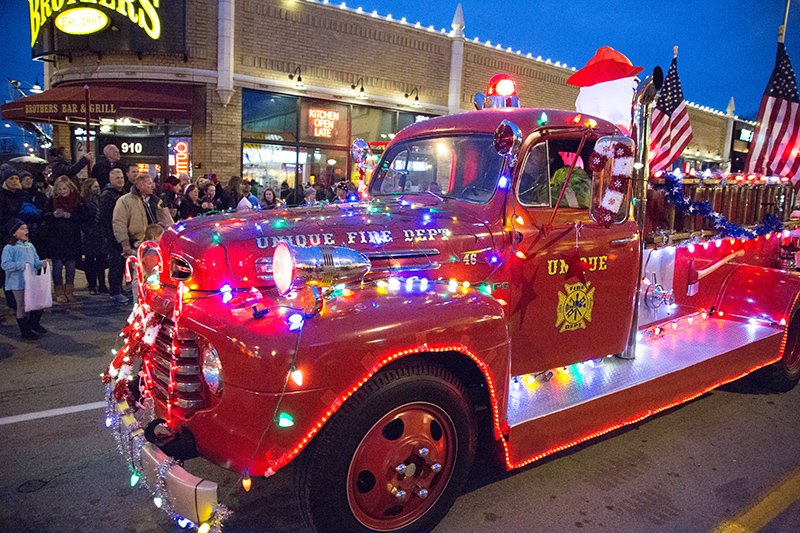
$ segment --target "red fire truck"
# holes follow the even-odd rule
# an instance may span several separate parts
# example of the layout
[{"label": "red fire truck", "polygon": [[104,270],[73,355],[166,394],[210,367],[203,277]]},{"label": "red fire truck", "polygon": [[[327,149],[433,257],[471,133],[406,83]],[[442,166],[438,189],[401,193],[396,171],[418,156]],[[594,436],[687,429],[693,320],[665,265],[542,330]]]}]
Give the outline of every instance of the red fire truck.
[{"label": "red fire truck", "polygon": [[[792,187],[779,180],[687,179],[649,176],[647,159],[649,109],[661,83],[658,70],[635,93],[633,137],[624,136],[613,124],[574,112],[504,107],[517,99],[510,79],[476,100],[485,109],[421,122],[402,130],[385,150],[369,182],[369,200],[270,211],[202,217],[169,228],[157,247],[161,267],[151,274],[131,260],[140,278],[140,300],[122,334],[123,344],[104,377],[108,392],[107,420],[131,468],[131,484],[147,484],[157,505],[183,524],[192,523],[202,531],[219,530],[230,511],[217,500],[217,483],[190,475],[180,461],[198,456],[239,474],[246,490],[253,476],[269,476],[294,461],[299,502],[311,526],[320,531],[428,531],[445,515],[461,491],[475,454],[478,430],[485,429],[510,470],[687,401],[754,371],[772,389],[789,390],[800,378],[800,325],[797,313],[800,282],[793,263]],[[357,161],[365,161],[368,148],[357,140],[352,151]],[[766,215],[773,225],[758,225]]]}]

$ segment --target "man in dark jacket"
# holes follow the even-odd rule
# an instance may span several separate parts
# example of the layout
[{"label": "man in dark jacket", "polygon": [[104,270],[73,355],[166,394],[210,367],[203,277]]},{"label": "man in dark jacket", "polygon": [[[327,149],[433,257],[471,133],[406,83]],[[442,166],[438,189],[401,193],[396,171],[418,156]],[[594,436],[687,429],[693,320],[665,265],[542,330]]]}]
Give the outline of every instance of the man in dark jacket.
[{"label": "man in dark jacket", "polygon": [[99,198],[99,222],[104,237],[105,251],[109,259],[108,281],[110,297],[117,303],[125,303],[129,300],[122,292],[123,278],[125,262],[121,245],[117,242],[114,236],[112,223],[113,213],[117,201],[124,193],[125,176],[120,168],[114,168],[109,173],[109,183]]},{"label": "man in dark jacket", "polygon": [[51,150],[52,164],[52,176],[56,179],[63,175],[70,177],[77,184],[77,174],[88,164],[93,161],[94,157],[93,153],[89,152],[85,154],[75,163],[72,162],[71,154],[68,148],[62,147],[58,147]]},{"label": "man in dark jacket", "polygon": [[103,157],[99,159],[92,169],[92,177],[97,180],[102,192],[104,191],[109,182],[109,173],[114,168],[118,168],[125,172],[126,168],[120,159],[120,152],[116,145],[112,144],[107,144],[103,150]]},{"label": "man in dark jacket", "polygon": [[126,165],[125,173],[127,178],[123,187],[125,194],[129,193],[134,184],[139,173],[138,165],[134,163],[130,163]]}]

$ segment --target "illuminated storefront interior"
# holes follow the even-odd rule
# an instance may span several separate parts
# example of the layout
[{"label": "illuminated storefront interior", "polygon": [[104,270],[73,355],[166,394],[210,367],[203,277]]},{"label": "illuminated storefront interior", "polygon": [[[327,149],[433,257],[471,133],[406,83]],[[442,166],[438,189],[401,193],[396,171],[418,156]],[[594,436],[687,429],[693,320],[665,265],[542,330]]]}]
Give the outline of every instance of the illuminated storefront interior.
[{"label": "illuminated storefront interior", "polygon": [[358,182],[358,171],[349,154],[349,148],[355,138],[361,137],[371,144],[374,155],[379,155],[398,131],[415,122],[427,119],[430,115],[292,96],[245,89],[242,102],[243,177],[256,181],[260,188],[268,187],[285,192],[299,184],[320,183],[327,187],[343,179]]}]

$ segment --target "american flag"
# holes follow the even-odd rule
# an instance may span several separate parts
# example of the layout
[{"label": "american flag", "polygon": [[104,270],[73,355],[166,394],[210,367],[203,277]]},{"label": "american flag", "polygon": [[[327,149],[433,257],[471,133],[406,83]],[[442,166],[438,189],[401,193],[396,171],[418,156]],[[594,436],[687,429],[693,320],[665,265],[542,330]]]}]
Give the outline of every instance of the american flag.
[{"label": "american flag", "polygon": [[673,58],[671,65],[667,73],[663,86],[652,114],[652,121],[650,143],[650,171],[668,170],[672,164],[680,155],[692,138],[692,131],[680,82],[677,71],[677,58]]},{"label": "american flag", "polygon": [[800,179],[800,127],[800,100],[795,76],[783,42],[779,42],[775,67],[762,99],[758,116],[758,123],[745,166],[745,172],[788,177],[795,183]]}]

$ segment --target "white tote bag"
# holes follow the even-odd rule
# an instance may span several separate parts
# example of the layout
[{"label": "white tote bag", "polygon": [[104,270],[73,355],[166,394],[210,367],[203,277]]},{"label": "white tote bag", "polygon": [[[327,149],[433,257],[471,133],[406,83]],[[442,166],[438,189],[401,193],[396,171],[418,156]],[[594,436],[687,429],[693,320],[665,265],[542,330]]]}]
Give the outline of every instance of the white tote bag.
[{"label": "white tote bag", "polygon": [[40,275],[35,274],[31,269],[31,264],[26,264],[24,272],[24,278],[25,286],[24,291],[25,311],[28,312],[42,309],[52,307],[52,295],[51,291],[52,277],[51,267],[49,262],[43,262]]}]

